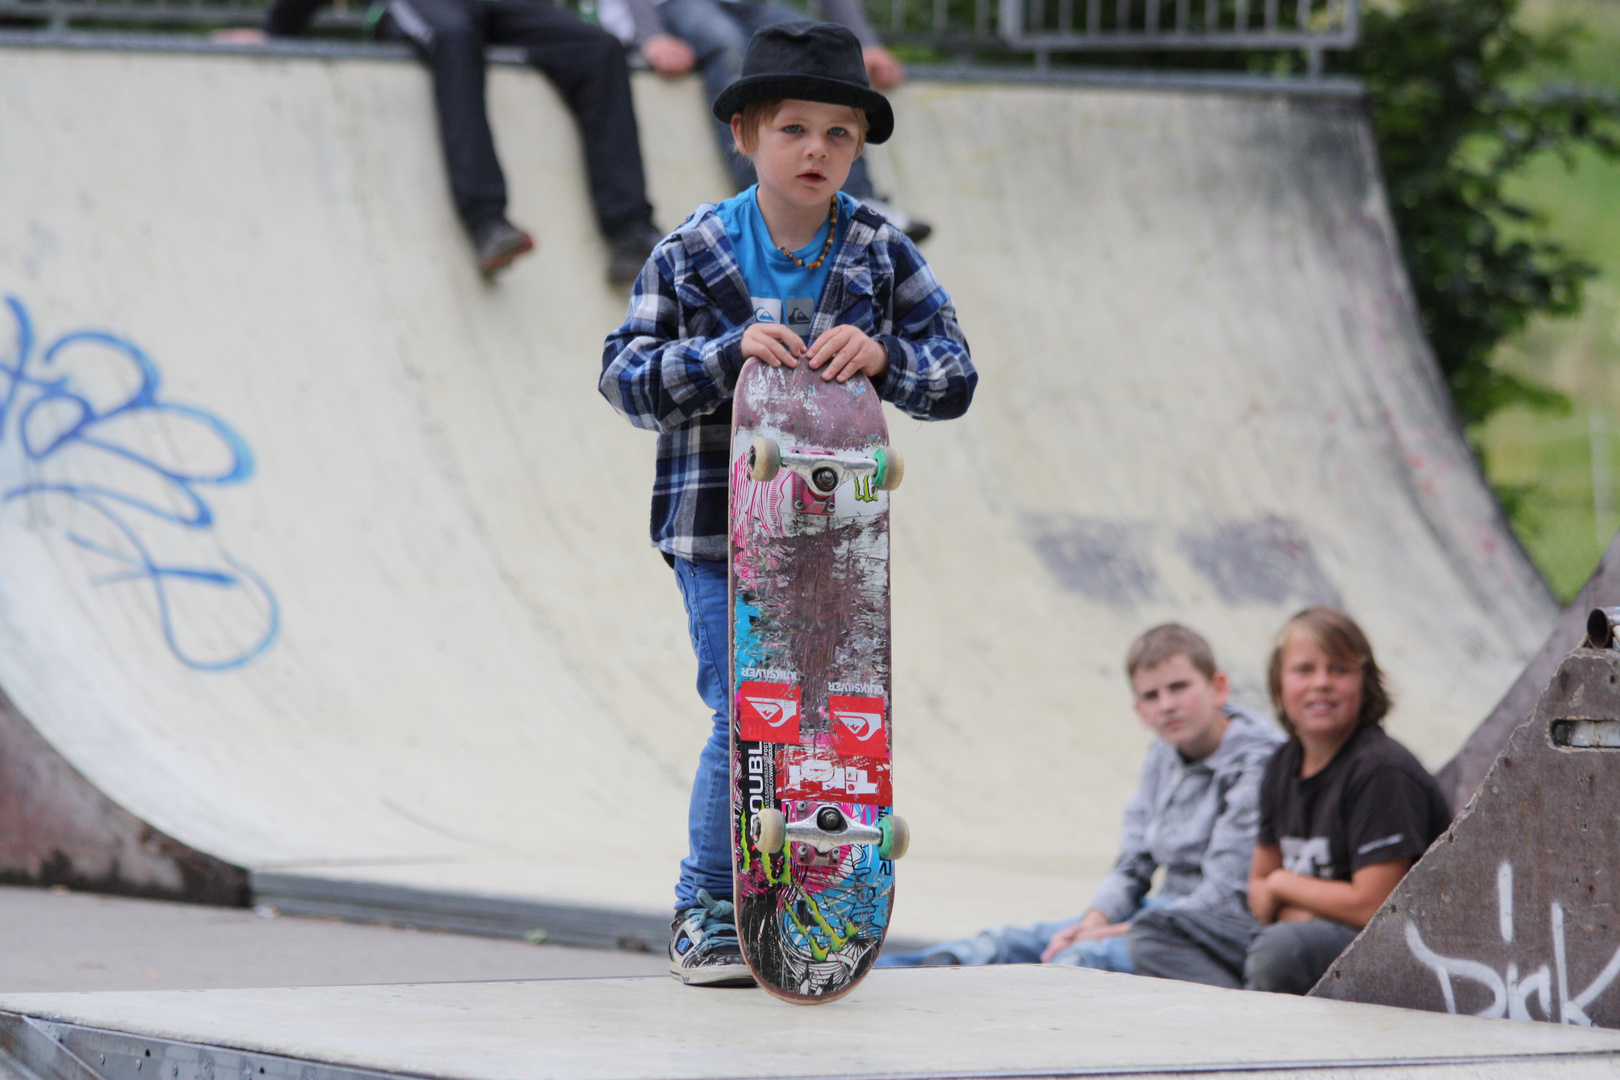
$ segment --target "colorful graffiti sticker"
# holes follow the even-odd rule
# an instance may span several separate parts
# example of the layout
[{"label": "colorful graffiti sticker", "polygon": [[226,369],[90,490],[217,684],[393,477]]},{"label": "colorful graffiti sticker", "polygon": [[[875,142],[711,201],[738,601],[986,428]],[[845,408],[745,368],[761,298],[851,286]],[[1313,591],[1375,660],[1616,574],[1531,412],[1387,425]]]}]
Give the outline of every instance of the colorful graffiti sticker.
[{"label": "colorful graffiti sticker", "polygon": [[848,802],[877,806],[892,805],[891,765],[889,761],[873,757],[838,757],[821,748],[786,747],[778,759],[777,796],[779,800],[794,799],[810,801]]}]

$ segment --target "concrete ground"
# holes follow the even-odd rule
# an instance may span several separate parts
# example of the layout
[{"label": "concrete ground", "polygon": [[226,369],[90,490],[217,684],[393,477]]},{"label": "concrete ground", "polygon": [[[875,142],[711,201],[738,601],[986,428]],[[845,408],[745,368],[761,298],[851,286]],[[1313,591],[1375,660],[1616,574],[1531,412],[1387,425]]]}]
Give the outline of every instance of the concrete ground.
[{"label": "concrete ground", "polygon": [[0,887],[0,992],[214,989],[651,975],[667,973],[667,962],[661,955],[567,947],[281,916],[271,912],[198,906],[21,887]]}]

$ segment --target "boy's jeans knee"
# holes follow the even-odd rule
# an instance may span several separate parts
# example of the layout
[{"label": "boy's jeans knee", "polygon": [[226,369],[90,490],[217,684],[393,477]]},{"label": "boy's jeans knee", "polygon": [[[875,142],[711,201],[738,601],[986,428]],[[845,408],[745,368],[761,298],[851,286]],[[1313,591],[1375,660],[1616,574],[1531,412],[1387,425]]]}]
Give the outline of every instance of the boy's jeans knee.
[{"label": "boy's jeans knee", "polygon": [[709,737],[701,751],[689,809],[689,852],[680,865],[680,875],[676,890],[676,910],[694,905],[700,888],[718,900],[732,897],[729,773],[729,693],[728,572],[726,563],[675,559],[675,572],[689,618],[689,633],[698,664],[697,691],[712,713]]}]

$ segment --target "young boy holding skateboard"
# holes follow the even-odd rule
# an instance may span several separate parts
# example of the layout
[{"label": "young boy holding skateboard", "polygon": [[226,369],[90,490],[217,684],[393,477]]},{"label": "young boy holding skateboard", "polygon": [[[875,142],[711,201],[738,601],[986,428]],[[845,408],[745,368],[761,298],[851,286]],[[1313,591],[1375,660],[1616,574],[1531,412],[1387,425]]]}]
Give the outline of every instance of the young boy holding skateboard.
[{"label": "young boy holding skateboard", "polygon": [[671,975],[690,985],[750,983],[737,940],[731,901],[727,511],[732,391],[746,359],[777,366],[807,365],[830,381],[866,374],[882,398],[920,419],[949,419],[963,414],[978,381],[952,303],[910,241],[877,214],[839,191],[866,141],[883,142],[894,129],[890,103],[870,87],[858,38],[831,24],[796,23],[765,27],[751,39],[741,76],[714,101],[714,116],[730,123],[738,149],[754,162],[759,183],[719,205],[705,205],[655,248],[634,286],[625,323],[606,339],[599,390],[634,425],[659,431],[651,539],[677,573],[698,665],[698,691],[713,714],[711,732],[701,754],[689,811],[689,854],[681,863],[670,949]]},{"label": "young boy holding skateboard", "polygon": [[[1003,927],[918,952],[880,957],[879,966],[1048,962],[1191,981],[1232,988],[1242,986],[1245,953],[1260,927],[1245,906],[1244,887],[1259,822],[1258,795],[1266,764],[1283,737],[1268,723],[1227,701],[1228,683],[1204,637],[1176,623],[1147,630],[1128,649],[1125,665],[1139,721],[1157,737],[1144,759],[1139,787],[1125,808],[1120,855],[1081,917],[1023,927]],[[1157,894],[1147,896],[1156,870],[1165,872]]]}]

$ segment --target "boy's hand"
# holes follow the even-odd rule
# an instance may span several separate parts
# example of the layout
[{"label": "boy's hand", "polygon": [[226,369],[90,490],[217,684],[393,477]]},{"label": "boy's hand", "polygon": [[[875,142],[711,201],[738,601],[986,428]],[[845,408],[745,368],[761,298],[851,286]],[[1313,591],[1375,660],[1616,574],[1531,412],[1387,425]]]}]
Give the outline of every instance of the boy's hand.
[{"label": "boy's hand", "polygon": [[1112,936],[1128,931],[1128,924],[1108,924],[1106,916],[1093,908],[1080,920],[1055,934],[1043,952],[1041,962],[1049,962],[1053,956],[1077,942]]},{"label": "boy's hand", "polygon": [[863,48],[863,58],[872,87],[880,90],[893,88],[901,82],[905,74],[903,67],[897,58],[882,45],[870,45]]},{"label": "boy's hand", "polygon": [[640,48],[643,56],[656,72],[663,76],[672,77],[691,71],[695,63],[695,53],[685,41],[670,34],[659,34],[647,40]]},{"label": "boy's hand", "polygon": [[888,366],[887,350],[855,326],[845,324],[834,327],[820,336],[806,355],[811,369],[821,369],[823,379],[844,382],[858,372],[862,372],[875,380],[885,372]]},{"label": "boy's hand", "polygon": [[805,352],[804,343],[798,335],[782,324],[755,322],[746,329],[741,344],[743,358],[757,358],[774,367],[797,368],[799,356]]}]

